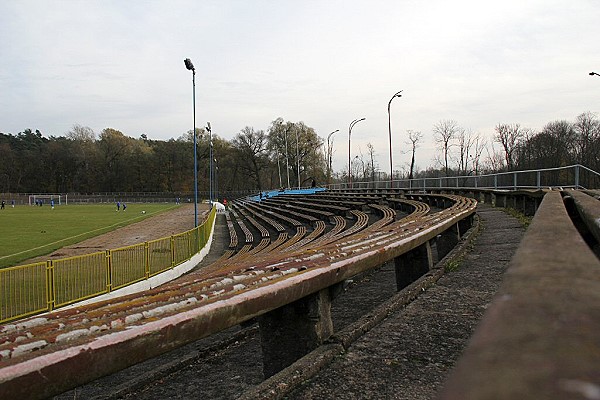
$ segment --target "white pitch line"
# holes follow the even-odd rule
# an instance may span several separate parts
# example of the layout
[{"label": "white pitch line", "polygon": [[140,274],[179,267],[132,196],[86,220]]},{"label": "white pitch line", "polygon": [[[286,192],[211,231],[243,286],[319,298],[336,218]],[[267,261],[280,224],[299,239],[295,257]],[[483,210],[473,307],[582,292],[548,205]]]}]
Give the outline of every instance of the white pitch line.
[{"label": "white pitch line", "polygon": [[[133,221],[137,219],[145,218],[142,216],[138,216],[138,217],[123,221],[121,221],[111,225],[99,228],[76,235],[62,239],[57,241],[33,248],[32,248],[19,252],[0,257],[0,260],[3,259],[14,256],[40,249],[78,237],[84,235],[97,231],[109,228],[124,222]],[[172,207],[165,210],[159,210],[149,214],[147,214],[147,217],[159,212],[164,212],[176,207],[177,206]]]}]

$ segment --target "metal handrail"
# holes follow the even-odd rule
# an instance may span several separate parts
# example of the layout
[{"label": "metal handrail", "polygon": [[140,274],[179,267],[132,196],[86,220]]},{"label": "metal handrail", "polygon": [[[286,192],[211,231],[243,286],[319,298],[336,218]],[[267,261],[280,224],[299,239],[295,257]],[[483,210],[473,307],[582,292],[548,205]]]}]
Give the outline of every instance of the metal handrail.
[{"label": "metal handrail", "polygon": [[[351,185],[344,183],[325,185],[330,189],[350,189],[368,187],[388,189],[423,189],[447,187],[472,187],[484,189],[540,189],[543,187],[558,187],[567,188],[584,189],[580,182],[580,171],[586,171],[600,178],[600,173],[580,164],[575,164],[570,166],[502,172],[488,174],[474,175],[465,175],[442,177],[428,177],[408,179],[395,179],[391,184],[389,180],[385,181],[380,180],[376,181],[356,181]],[[568,179],[563,182],[557,181],[550,184],[541,185],[541,178],[543,173],[560,171],[565,171],[572,170],[573,174],[572,180]],[[532,174],[536,173],[536,184],[526,183],[519,184],[518,175],[528,174]],[[511,184],[499,184],[498,177],[514,176]],[[493,184],[489,183],[489,178],[493,178]],[[444,179],[447,185],[442,185]],[[434,185],[429,184],[433,179]],[[481,181],[485,182],[481,186]]]}]

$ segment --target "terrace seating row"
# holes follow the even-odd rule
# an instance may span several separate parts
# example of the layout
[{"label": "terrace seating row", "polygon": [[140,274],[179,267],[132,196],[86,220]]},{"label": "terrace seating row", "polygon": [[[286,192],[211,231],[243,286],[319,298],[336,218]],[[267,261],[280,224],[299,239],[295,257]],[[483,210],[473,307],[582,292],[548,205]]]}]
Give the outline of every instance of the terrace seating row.
[{"label": "terrace seating row", "polygon": [[[235,207],[239,209],[240,213],[245,216],[248,220],[252,221],[252,223],[261,233],[262,239],[269,238],[270,242],[267,246],[260,251],[270,252],[284,244],[289,238],[287,230],[278,222],[259,213],[253,213],[251,209],[250,211],[243,202],[235,202]],[[252,215],[263,221],[269,226],[276,231],[278,235],[276,239],[272,240],[270,237],[269,231],[261,224],[252,217]]]},{"label": "terrace seating row", "polygon": [[320,198],[316,198],[312,199],[307,197],[296,199],[299,197],[295,196],[295,197],[289,199],[290,204],[298,205],[304,207],[309,207],[314,210],[315,209],[323,210],[342,216],[348,216],[351,207],[344,205],[339,205],[340,203],[334,200],[325,200]]},{"label": "terrace seating row", "polygon": [[[440,253],[448,248],[440,243],[456,242],[462,230],[456,228],[460,221],[470,218],[475,211],[476,201],[460,197],[450,197],[451,206],[438,212],[394,221],[377,230],[364,229],[368,223],[368,215],[362,211],[352,210],[357,222],[322,241],[312,241],[306,246],[269,252],[257,251],[251,256],[235,255],[215,268],[211,266],[191,273],[153,290],[67,310],[62,310],[2,327],[0,331],[0,398],[11,396],[45,397],[148,358],[260,315],[265,374],[270,375],[324,341],[333,332],[328,309],[333,288],[355,275],[376,267],[387,261],[396,260],[398,288],[407,285],[404,257],[418,253],[416,265],[422,274],[432,266],[431,242],[437,240]],[[294,214],[280,207],[266,206],[267,210],[279,214],[288,213],[312,223],[318,220],[314,217]],[[288,307],[295,308],[294,321],[288,321],[280,311]],[[243,229],[247,246],[252,236]],[[308,314],[297,314],[299,310],[319,310]],[[93,368],[80,369],[84,363],[89,364],[93,360]],[[39,384],[40,373],[46,378],[44,385]],[[296,308],[299,303],[313,306]],[[239,214],[232,212],[238,223]]]},{"label": "terrace seating row", "polygon": [[377,221],[369,226],[369,229],[374,230],[378,229],[392,222],[396,219],[396,214],[395,210],[387,206],[376,204],[369,204],[369,207],[375,210],[381,214],[382,218]]}]

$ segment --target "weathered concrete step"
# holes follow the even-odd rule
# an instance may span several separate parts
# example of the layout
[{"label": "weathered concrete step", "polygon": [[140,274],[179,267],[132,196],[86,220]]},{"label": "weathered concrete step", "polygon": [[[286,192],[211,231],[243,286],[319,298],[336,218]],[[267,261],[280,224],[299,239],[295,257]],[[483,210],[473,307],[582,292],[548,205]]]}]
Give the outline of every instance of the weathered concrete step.
[{"label": "weathered concrete step", "polygon": [[[394,313],[351,345],[347,352],[290,395],[289,399],[316,399],[327,398],[350,399],[367,398],[428,399],[433,398],[457,359],[502,280],[502,276],[523,235],[523,230],[516,219],[498,210],[480,204],[478,211],[483,221],[484,228],[476,242],[473,250],[465,257],[458,270],[447,273],[432,287],[401,311]],[[493,243],[498,243],[498,229],[502,234],[502,244],[496,247]],[[488,251],[492,245],[495,251]]]}]

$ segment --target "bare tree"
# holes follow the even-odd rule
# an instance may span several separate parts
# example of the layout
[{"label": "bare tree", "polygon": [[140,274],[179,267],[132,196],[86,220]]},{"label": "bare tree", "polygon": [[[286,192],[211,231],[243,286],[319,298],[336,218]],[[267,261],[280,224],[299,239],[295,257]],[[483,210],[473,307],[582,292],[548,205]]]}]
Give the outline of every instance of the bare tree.
[{"label": "bare tree", "polygon": [[474,139],[472,159],[472,165],[475,176],[479,174],[480,168],[481,157],[483,152],[486,147],[486,140],[480,136],[479,132]]},{"label": "bare tree", "polygon": [[488,169],[492,171],[499,171],[503,169],[505,160],[503,155],[495,147],[492,141],[488,146],[484,146],[487,153],[487,157],[486,162]]},{"label": "bare tree", "polygon": [[525,128],[521,128],[519,124],[499,124],[495,127],[496,133],[495,140],[501,144],[504,150],[506,165],[509,170],[514,169],[515,165],[515,161],[516,151],[528,130]]},{"label": "bare tree", "polygon": [[267,136],[263,130],[256,131],[250,127],[245,127],[236,135],[232,141],[232,145],[236,150],[238,154],[236,162],[244,174],[253,179],[258,190],[263,190],[262,186],[261,171],[268,162],[267,155]]},{"label": "bare tree", "polygon": [[456,121],[452,120],[443,120],[434,125],[433,131],[434,135],[434,139],[442,153],[443,157],[445,175],[448,176],[449,169],[448,168],[449,151],[452,146],[452,141],[456,135],[459,130],[459,128]]},{"label": "bare tree", "polygon": [[370,164],[367,169],[368,169],[371,175],[372,181],[375,181],[375,162],[374,160],[375,156],[375,152],[374,147],[371,143],[367,143],[367,150]]},{"label": "bare tree", "polygon": [[577,117],[573,127],[576,135],[575,148],[575,156],[578,163],[588,166],[592,166],[593,161],[596,155],[597,157],[598,144],[600,137],[600,122],[594,113],[588,112],[581,114]]},{"label": "bare tree", "polygon": [[409,140],[411,147],[411,151],[412,153],[410,166],[409,179],[414,179],[415,154],[419,143],[423,138],[423,134],[419,131],[407,130]]},{"label": "bare tree", "polygon": [[95,141],[95,133],[91,127],[83,126],[78,124],[74,124],[70,131],[65,135],[70,139],[77,141],[86,142],[91,142]]}]

